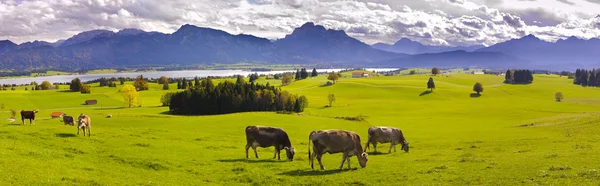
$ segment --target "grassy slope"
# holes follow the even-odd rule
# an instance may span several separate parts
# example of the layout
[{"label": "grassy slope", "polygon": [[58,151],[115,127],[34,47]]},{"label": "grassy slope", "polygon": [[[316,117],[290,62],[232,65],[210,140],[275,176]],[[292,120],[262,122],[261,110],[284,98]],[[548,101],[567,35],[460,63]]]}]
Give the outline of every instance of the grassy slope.
[{"label": "grassy slope", "polygon": [[[457,75],[435,77],[437,89],[428,94],[424,91],[428,76],[422,75],[366,78],[362,79],[343,78],[333,86],[320,87],[326,80],[325,76],[299,81],[282,88],[308,97],[311,105],[305,112],[308,116],[284,115],[269,113],[245,113],[216,116],[182,117],[160,114],[167,109],[159,106],[158,100],[164,92],[159,85],[152,84],[150,91],[141,92],[144,108],[116,109],[111,107],[124,106],[116,88],[93,87],[90,95],[52,91],[0,91],[0,103],[5,103],[7,109],[41,109],[35,126],[21,126],[3,120],[0,126],[0,176],[0,183],[25,185],[42,184],[107,184],[111,185],[154,184],[162,185],[239,184],[329,185],[335,183],[342,185],[355,184],[375,185],[380,184],[427,184],[468,185],[491,184],[509,185],[518,184],[598,184],[600,176],[594,171],[600,168],[597,152],[598,110],[600,89],[575,86],[568,79],[555,76],[536,76],[535,83],[530,85],[501,85],[502,77],[487,75]],[[337,171],[342,154],[325,155],[323,161],[328,171],[311,171],[307,159],[307,135],[311,130],[336,128],[357,131],[365,141],[367,128],[374,125],[393,126],[402,129],[411,145],[411,153],[370,154],[367,168],[348,171]],[[271,161],[272,148],[259,150],[262,159],[243,160],[245,140],[243,129],[248,125],[268,125],[285,128],[298,152],[294,162]],[[64,111],[73,115],[80,112],[90,114],[93,118],[92,138],[76,137],[76,129],[47,118],[51,111]],[[470,98],[472,86],[475,82],[482,82],[485,89],[481,98]],[[354,122],[329,118],[335,116],[353,116],[366,115],[366,122]],[[325,108],[328,93],[334,93],[338,100],[332,108]],[[553,101],[555,91],[562,91],[566,98],[561,104]],[[99,99],[99,105],[93,106],[80,105],[87,99]],[[261,83],[280,84],[277,80],[260,79]],[[379,151],[387,151],[389,144],[380,145]],[[0,118],[7,118],[10,113],[0,111]],[[354,157],[351,165],[359,167]],[[114,118],[103,118],[108,114],[113,114]],[[534,124],[527,127],[517,127],[524,124]]]}]

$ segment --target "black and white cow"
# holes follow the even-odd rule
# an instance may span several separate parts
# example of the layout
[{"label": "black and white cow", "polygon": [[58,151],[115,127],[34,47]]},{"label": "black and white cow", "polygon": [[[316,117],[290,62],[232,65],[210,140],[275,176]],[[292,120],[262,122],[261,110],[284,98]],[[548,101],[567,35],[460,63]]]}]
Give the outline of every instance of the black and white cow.
[{"label": "black and white cow", "polygon": [[274,158],[277,157],[280,161],[280,151],[285,149],[287,157],[289,161],[293,161],[295,151],[286,132],[283,129],[279,128],[264,126],[248,126],[245,131],[246,135],[247,143],[245,148],[246,152],[246,158],[248,158],[248,151],[251,146],[254,151],[256,158],[259,158],[256,148],[260,147],[267,148],[265,147],[275,146]]}]

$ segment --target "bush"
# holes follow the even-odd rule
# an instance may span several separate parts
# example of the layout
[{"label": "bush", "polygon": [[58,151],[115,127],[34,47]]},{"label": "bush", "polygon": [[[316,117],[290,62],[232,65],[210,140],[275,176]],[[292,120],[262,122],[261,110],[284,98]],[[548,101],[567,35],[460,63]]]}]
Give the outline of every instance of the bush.
[{"label": "bush", "polygon": [[41,85],[40,86],[42,90],[49,90],[52,85],[49,81],[43,81]]},{"label": "bush", "polygon": [[435,67],[433,69],[432,67],[432,72],[430,72],[434,75],[442,74],[441,73],[441,72],[439,68]]},{"label": "bush", "polygon": [[171,102],[171,100],[173,96],[176,93],[170,92],[167,93],[162,96],[160,102],[161,100],[162,106],[169,106]]},{"label": "bush", "polygon": [[82,84],[80,91],[82,94],[87,94],[91,93],[91,89],[88,85],[84,84]]},{"label": "bush", "polygon": [[563,94],[561,92],[557,92],[556,94],[555,92],[555,99],[557,102],[561,102],[564,98]]},{"label": "bush", "polygon": [[484,89],[481,83],[478,82],[474,85],[473,90],[474,91],[475,91],[479,96],[481,91],[482,93]]}]

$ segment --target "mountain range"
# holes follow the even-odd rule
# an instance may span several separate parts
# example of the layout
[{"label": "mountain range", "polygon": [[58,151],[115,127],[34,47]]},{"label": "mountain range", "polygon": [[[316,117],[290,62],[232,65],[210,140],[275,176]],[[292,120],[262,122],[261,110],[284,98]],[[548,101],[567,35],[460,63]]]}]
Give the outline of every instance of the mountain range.
[{"label": "mountain range", "polygon": [[600,63],[599,39],[584,40],[573,37],[555,42],[545,42],[531,35],[487,47],[480,45],[464,47],[429,46],[404,38],[391,45],[380,43],[371,46],[347,35],[344,31],[330,29],[310,22],[296,28],[293,32],[278,40],[272,40],[243,34],[235,35],[219,30],[185,24],[173,33],[146,32],[138,29],[124,29],[117,32],[106,30],[93,30],[80,33],[70,38],[52,43],[41,41],[26,42],[18,45],[8,40],[0,41],[0,69],[20,70],[45,69],[56,69],[77,70],[99,68],[135,67],[157,65],[185,65],[219,63],[224,64],[247,62],[265,64],[276,64],[347,65],[362,67],[468,67],[568,69],[594,66]]}]

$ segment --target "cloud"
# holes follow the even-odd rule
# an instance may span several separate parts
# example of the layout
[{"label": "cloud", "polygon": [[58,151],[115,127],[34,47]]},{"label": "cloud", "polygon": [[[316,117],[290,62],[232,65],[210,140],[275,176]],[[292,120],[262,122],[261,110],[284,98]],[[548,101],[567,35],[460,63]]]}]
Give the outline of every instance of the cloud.
[{"label": "cloud", "polygon": [[[404,37],[428,44],[437,45],[463,45],[484,44],[489,45],[533,33],[544,39],[551,40],[573,36],[585,38],[599,37],[600,23],[588,13],[595,12],[595,4],[589,3],[587,7],[572,6],[566,2],[577,1],[577,5],[587,0],[560,0],[542,3],[529,0],[368,0],[355,1],[329,0],[179,0],[162,1],[144,0],[91,0],[87,1],[67,0],[53,1],[32,0],[28,1],[0,1],[0,40],[9,39],[18,42],[37,40],[53,41],[66,38],[83,31],[95,29],[103,29],[116,30],[126,28],[138,28],[148,31],[171,33],[184,24],[189,24],[220,29],[235,34],[251,34],[272,39],[281,38],[290,33],[297,27],[309,21],[333,29],[345,30],[349,35],[367,43],[383,42],[392,43]],[[551,6],[564,6],[556,9]],[[568,9],[573,12],[562,12]]]},{"label": "cloud", "polygon": [[558,1],[565,4],[570,5],[574,5],[576,4],[568,0],[556,0]]}]

